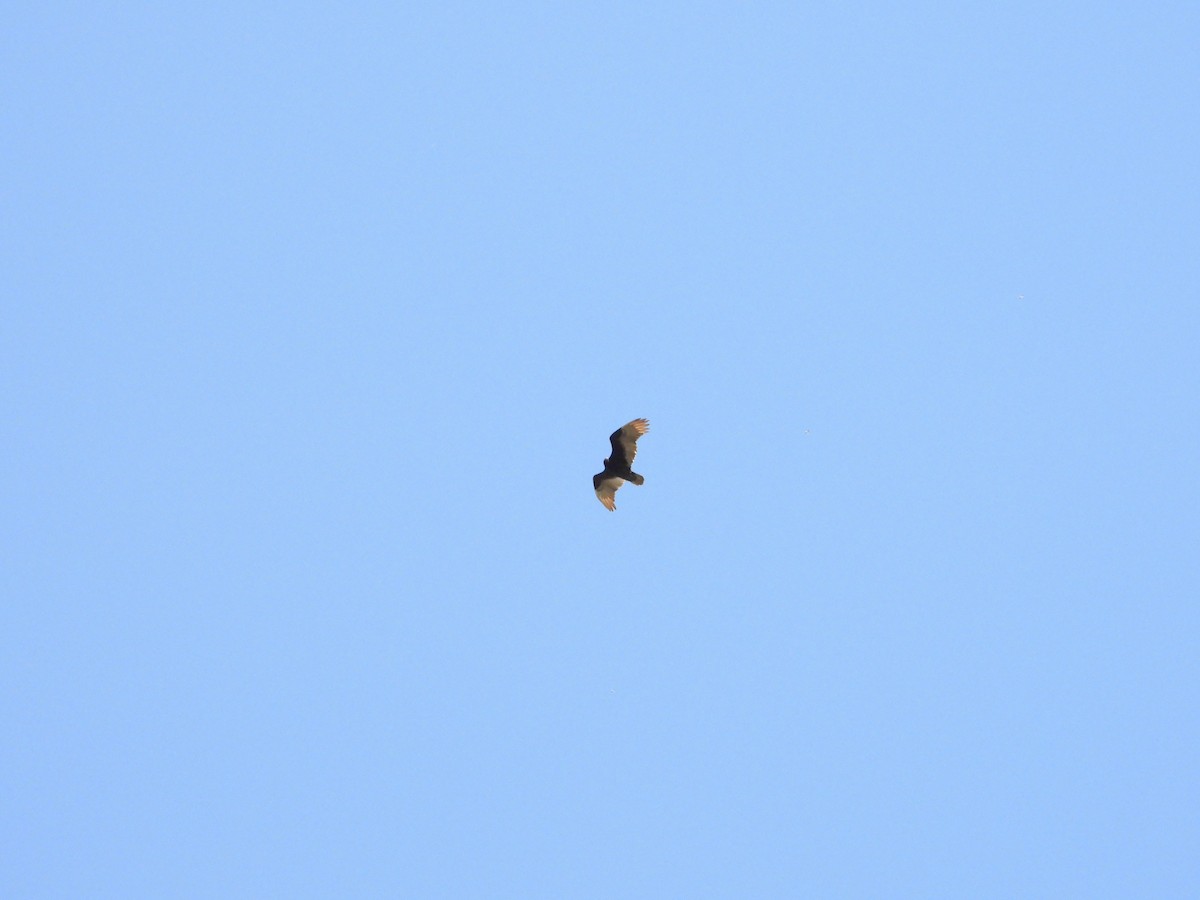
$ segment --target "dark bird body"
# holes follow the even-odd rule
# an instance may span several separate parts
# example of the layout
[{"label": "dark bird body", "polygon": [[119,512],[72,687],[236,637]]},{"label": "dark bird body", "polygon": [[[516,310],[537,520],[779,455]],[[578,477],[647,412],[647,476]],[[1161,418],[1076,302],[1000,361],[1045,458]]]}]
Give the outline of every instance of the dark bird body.
[{"label": "dark bird body", "polygon": [[594,490],[598,499],[610,511],[615,510],[615,492],[627,481],[639,485],[644,484],[644,477],[632,470],[632,464],[637,453],[636,443],[639,437],[648,432],[649,422],[645,418],[640,418],[631,421],[610,435],[611,455],[603,461],[604,470],[593,477]]}]

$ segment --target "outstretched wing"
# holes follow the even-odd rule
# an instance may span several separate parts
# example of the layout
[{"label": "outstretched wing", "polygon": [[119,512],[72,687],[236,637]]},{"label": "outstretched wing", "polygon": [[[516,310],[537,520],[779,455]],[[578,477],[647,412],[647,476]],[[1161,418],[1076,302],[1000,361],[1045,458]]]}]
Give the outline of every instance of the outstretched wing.
[{"label": "outstretched wing", "polygon": [[649,421],[644,418],[640,418],[631,421],[610,435],[610,442],[612,446],[612,460],[614,464],[619,465],[623,464],[623,468],[630,468],[636,455],[636,445],[637,439],[649,430]]},{"label": "outstretched wing", "polygon": [[596,476],[595,483],[595,492],[597,497],[604,506],[611,511],[615,510],[615,493],[624,483],[624,479],[617,477],[602,478],[601,476]]}]

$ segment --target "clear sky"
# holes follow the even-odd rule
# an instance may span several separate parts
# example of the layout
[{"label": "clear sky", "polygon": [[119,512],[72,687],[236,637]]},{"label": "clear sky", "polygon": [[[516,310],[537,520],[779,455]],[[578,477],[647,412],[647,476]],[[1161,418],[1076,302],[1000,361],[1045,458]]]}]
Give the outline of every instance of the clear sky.
[{"label": "clear sky", "polygon": [[[0,895],[7,897],[1197,897],[1200,890],[1200,14],[1195,3],[358,3],[12,3],[0,11],[0,422]],[[652,420],[637,460],[646,485],[624,487],[611,514],[591,491],[611,430],[641,415]]]}]

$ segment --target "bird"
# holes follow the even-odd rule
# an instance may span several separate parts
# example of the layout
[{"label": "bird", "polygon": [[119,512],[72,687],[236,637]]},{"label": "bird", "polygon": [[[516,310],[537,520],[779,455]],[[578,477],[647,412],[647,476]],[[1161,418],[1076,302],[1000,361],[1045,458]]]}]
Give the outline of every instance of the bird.
[{"label": "bird", "polygon": [[610,511],[615,511],[615,492],[627,481],[639,486],[645,482],[643,476],[632,471],[632,466],[637,450],[636,443],[639,437],[645,434],[649,428],[649,421],[643,417],[629,422],[611,434],[610,439],[612,450],[611,455],[603,461],[604,470],[593,477],[594,490],[599,501]]}]

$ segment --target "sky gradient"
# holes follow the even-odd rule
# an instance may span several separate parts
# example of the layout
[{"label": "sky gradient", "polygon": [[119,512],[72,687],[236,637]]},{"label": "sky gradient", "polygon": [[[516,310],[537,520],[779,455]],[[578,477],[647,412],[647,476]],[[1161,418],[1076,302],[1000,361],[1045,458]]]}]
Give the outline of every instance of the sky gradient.
[{"label": "sky gradient", "polygon": [[[1200,14],[1195,4],[602,4],[211,4],[8,3],[0,16],[0,295],[0,597],[0,895],[7,897],[1194,897],[1200,894],[1200,562],[1200,53]],[[591,492],[613,428],[642,415],[652,422],[637,455],[645,486],[625,486],[610,514]]]}]

